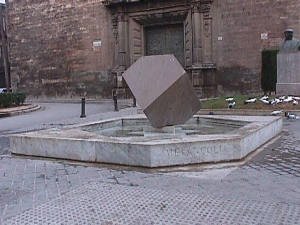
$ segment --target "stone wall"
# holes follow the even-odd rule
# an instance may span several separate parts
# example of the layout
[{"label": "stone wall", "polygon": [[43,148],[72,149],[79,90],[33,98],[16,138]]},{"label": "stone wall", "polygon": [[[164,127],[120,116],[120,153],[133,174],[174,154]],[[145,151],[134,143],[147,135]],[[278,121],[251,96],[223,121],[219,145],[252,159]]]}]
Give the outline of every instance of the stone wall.
[{"label": "stone wall", "polygon": [[113,44],[111,32],[110,15],[109,11],[103,6],[100,0],[76,1],[61,0],[57,1],[53,0],[45,1],[28,0],[26,1],[11,0],[8,7],[9,13],[9,29],[12,82],[13,88],[18,90],[25,91],[29,95],[40,97],[66,97],[81,96],[85,95],[90,96],[101,96],[105,97],[111,95],[111,80],[109,73],[113,65],[113,53],[112,48]]},{"label": "stone wall", "polygon": [[[83,1],[57,0],[42,1],[32,0],[10,0],[9,7],[9,31],[12,85],[15,90],[22,90],[33,96],[58,97],[87,96],[110,97],[113,80],[110,73],[114,67],[115,51],[115,44],[110,10],[103,5],[100,0],[87,0]],[[213,0],[211,4],[212,25],[213,61],[217,68],[215,71],[218,89],[217,95],[226,95],[238,93],[251,93],[260,92],[261,50],[277,48],[279,43],[283,38],[283,30],[287,28],[295,29],[295,36],[299,38],[300,34],[299,20],[300,4],[299,0]],[[190,0],[182,0],[183,7],[189,4]],[[162,6],[168,3],[173,1],[163,1]]]}]

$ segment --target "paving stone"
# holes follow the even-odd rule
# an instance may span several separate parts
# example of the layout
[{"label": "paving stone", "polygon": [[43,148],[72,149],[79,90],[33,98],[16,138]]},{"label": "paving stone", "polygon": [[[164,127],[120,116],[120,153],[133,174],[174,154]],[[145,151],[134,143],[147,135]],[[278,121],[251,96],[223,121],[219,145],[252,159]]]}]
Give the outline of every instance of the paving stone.
[{"label": "paving stone", "polygon": [[124,185],[112,184],[97,182],[93,182],[83,186],[55,199],[7,220],[3,223],[4,225],[21,223],[26,224],[44,224],[45,220],[49,224],[131,224],[204,224],[297,224],[300,213],[300,206],[291,205],[284,203],[272,204],[264,202],[239,199],[222,199],[205,195],[184,194],[164,191],[146,188],[132,187]]}]

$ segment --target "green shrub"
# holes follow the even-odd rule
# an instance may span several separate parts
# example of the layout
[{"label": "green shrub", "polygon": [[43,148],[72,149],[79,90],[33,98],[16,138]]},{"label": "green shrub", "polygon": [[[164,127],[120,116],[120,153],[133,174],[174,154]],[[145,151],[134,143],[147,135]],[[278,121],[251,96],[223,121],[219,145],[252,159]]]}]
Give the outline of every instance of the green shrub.
[{"label": "green shrub", "polygon": [[9,107],[13,105],[13,99],[11,94],[9,93],[0,93],[0,108],[4,108]]},{"label": "green shrub", "polygon": [[277,55],[278,51],[277,49],[275,50],[263,50],[262,53],[262,59],[261,78],[261,88],[265,93],[265,95],[268,91],[270,95],[272,91],[274,92],[276,91],[277,75]]},{"label": "green shrub", "polygon": [[17,105],[21,105],[25,102],[26,96],[26,94],[22,92],[17,92],[19,93],[13,93],[15,94],[14,97],[15,95],[14,104]]},{"label": "green shrub", "polygon": [[26,96],[26,94],[21,92],[12,93],[8,92],[10,93],[0,93],[0,108],[5,108],[13,106],[21,105],[25,102]]}]

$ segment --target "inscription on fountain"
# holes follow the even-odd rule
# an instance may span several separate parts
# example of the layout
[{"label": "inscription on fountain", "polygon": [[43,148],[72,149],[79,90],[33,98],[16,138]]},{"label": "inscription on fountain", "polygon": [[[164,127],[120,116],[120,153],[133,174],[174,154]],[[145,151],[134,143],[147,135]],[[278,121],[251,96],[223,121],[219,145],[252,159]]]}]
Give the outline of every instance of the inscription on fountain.
[{"label": "inscription on fountain", "polygon": [[[214,146],[206,146],[190,148],[176,148],[166,149],[166,150],[168,157],[174,157],[187,156],[198,157],[202,156],[206,154],[228,154],[230,151],[227,146],[220,145],[216,146],[218,145]],[[234,150],[236,150],[235,147]]]},{"label": "inscription on fountain", "polygon": [[141,108],[144,112],[153,127],[160,128],[166,126],[171,126],[183,124],[189,120],[201,107],[200,102],[188,76],[186,72],[181,65],[173,55],[157,55],[153,56],[145,56],[136,61],[130,68],[124,72],[123,76]]}]

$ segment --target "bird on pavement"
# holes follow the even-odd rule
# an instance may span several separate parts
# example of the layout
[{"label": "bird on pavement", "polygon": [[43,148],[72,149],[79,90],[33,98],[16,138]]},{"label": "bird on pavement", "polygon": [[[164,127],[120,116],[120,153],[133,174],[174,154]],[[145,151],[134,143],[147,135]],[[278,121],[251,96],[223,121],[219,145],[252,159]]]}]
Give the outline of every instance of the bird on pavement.
[{"label": "bird on pavement", "polygon": [[281,110],[277,110],[272,112],[271,111],[270,115],[275,116],[277,116],[283,112]]},{"label": "bird on pavement", "polygon": [[287,118],[288,119],[299,119],[299,117],[295,115],[288,112],[286,112],[285,115]]}]

